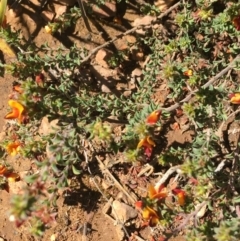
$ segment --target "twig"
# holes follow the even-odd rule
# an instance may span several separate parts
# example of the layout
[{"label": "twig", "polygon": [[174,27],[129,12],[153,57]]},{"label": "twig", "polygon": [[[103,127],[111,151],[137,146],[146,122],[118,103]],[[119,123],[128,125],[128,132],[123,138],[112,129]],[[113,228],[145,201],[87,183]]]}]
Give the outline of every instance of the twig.
[{"label": "twig", "polygon": [[99,162],[99,166],[102,171],[103,172],[107,173],[107,174],[114,182],[114,183],[118,189],[124,193],[129,199],[131,202],[133,206],[137,200],[137,198],[135,196],[133,197],[128,193],[116,179],[111,173],[105,166],[98,156],[96,156],[96,158],[98,161]]},{"label": "twig", "polygon": [[203,202],[199,204],[197,208],[191,213],[188,215],[187,216],[181,224],[173,230],[173,235],[177,234],[177,232],[181,231],[187,224],[191,219],[193,217],[196,215],[197,215],[197,213],[209,202],[207,201],[203,201]]},{"label": "twig", "polygon": [[217,168],[213,171],[216,172],[218,172],[222,170],[225,165],[225,164],[227,160],[225,159],[224,159],[218,164]]},{"label": "twig", "polygon": [[181,172],[180,165],[176,165],[178,166],[174,166],[170,168],[169,169],[162,177],[155,185],[155,188],[158,189],[161,185],[165,183],[166,181],[173,173],[178,171]]},{"label": "twig", "polygon": [[143,239],[137,235],[134,235],[134,239],[135,238],[139,241],[147,241]]},{"label": "twig", "polygon": [[84,22],[84,24],[88,31],[91,37],[91,35],[92,31],[88,21],[88,17],[87,17],[85,9],[83,4],[83,0],[77,0],[79,6],[81,11]]},{"label": "twig", "polygon": [[208,203],[208,201],[203,201],[203,202],[199,204],[197,208],[191,213],[188,215],[187,216],[184,220],[179,226],[175,228],[167,239],[164,240],[167,241],[173,236],[178,234],[178,232],[182,230],[195,215],[197,215],[197,214],[201,209],[202,207]]},{"label": "twig", "polygon": [[240,55],[236,55],[238,56],[234,58],[230,64],[216,75],[213,77],[206,83],[200,87],[200,88],[190,92],[184,99],[177,103],[169,107],[165,108],[160,108],[159,110],[163,111],[170,112],[176,109],[182,105],[184,103],[189,101],[192,97],[194,95],[201,89],[205,89],[207,88],[217,80],[225,74],[231,69],[233,68],[236,61],[240,60]]},{"label": "twig", "polygon": [[239,160],[239,150],[240,148],[238,142],[239,144],[240,134],[238,133],[237,141],[236,144],[237,142],[236,146],[237,145],[233,153],[234,157],[232,162],[232,166],[229,176],[230,174],[229,181],[229,185],[233,193],[236,191],[235,185],[234,182],[235,181],[234,178],[236,174],[235,172],[238,166]]},{"label": "twig", "polygon": [[138,29],[142,27],[147,27],[152,25],[156,23],[160,20],[165,16],[171,12],[172,10],[176,8],[180,5],[181,1],[171,7],[163,13],[161,14],[151,23],[147,25],[143,24],[140,24],[130,29],[125,32],[118,35],[112,39],[105,43],[95,48],[82,60],[80,65],[81,65],[87,62],[91,57],[93,55],[99,51],[97,50],[99,50],[111,44],[120,38],[134,32]]},{"label": "twig", "polygon": [[208,196],[208,199],[204,201],[197,206],[194,211],[193,211],[189,214],[188,214],[181,224],[174,229],[171,234],[165,241],[168,241],[171,237],[175,235],[184,228],[193,217],[197,215],[200,210],[206,205],[207,205],[210,200],[212,200],[212,199],[216,194],[220,192],[220,190],[215,191],[209,198]]},{"label": "twig", "polygon": [[139,177],[143,175],[144,173],[146,176],[150,176],[154,171],[154,167],[152,165],[148,164],[146,164],[143,168],[138,174],[137,177]]},{"label": "twig", "polygon": [[[106,196],[101,190],[96,182],[94,177],[92,177],[91,180],[92,180],[96,187],[103,197],[105,199],[109,202],[109,200]],[[120,219],[116,220],[118,221],[118,225],[119,223],[122,227],[122,228],[124,231],[127,237],[129,238],[130,236],[123,223],[118,220]],[[117,215],[114,209],[112,208],[113,211],[116,217],[117,217]],[[112,207],[112,204],[109,205]]]}]

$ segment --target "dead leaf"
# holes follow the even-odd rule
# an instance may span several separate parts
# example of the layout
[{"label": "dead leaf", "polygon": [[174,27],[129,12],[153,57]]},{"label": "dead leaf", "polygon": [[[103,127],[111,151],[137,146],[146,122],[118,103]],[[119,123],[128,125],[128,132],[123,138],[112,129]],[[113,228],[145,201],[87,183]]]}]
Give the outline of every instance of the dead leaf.
[{"label": "dead leaf", "polygon": [[58,124],[57,126],[59,120],[57,119],[50,122],[49,121],[47,117],[43,117],[41,124],[38,131],[40,135],[47,135],[51,133],[54,133],[55,132],[58,127],[59,129]]},{"label": "dead leaf", "polygon": [[[207,204],[206,204],[202,206],[199,211],[198,211],[196,216],[199,218],[202,218],[205,214],[207,210]],[[199,206],[200,205],[202,204],[197,204],[195,208],[196,210]]]},{"label": "dead leaf", "polygon": [[179,130],[180,128],[179,124],[176,122],[172,125],[171,124],[171,128],[174,130]]}]

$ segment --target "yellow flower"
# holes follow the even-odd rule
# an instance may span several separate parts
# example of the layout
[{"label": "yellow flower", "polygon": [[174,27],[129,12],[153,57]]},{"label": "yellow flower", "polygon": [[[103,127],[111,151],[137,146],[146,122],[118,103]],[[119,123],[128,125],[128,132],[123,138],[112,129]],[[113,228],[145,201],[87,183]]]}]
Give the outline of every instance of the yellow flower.
[{"label": "yellow flower", "polygon": [[7,114],[4,118],[7,119],[18,119],[18,122],[21,123],[22,123],[25,117],[24,115],[25,109],[25,108],[22,104],[17,101],[11,99],[11,100],[8,101],[9,106],[12,108],[12,111]]},{"label": "yellow flower", "polygon": [[52,34],[52,28],[47,25],[43,28],[45,28],[46,33],[51,34]]},{"label": "yellow flower", "polygon": [[9,155],[14,156],[18,154],[21,148],[21,144],[19,142],[15,142],[13,143],[9,143],[6,147],[6,149],[9,154]]}]

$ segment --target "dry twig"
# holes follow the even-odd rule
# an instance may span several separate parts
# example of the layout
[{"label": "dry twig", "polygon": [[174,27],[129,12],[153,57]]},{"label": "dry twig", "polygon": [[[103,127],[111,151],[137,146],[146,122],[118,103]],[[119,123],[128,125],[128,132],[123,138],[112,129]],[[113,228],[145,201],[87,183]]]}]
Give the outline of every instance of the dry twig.
[{"label": "dry twig", "polygon": [[82,60],[80,65],[84,64],[85,63],[96,53],[101,49],[113,43],[120,38],[134,32],[138,29],[140,28],[147,27],[151,26],[155,24],[165,16],[171,12],[172,10],[176,8],[180,5],[181,1],[180,1],[158,16],[153,22],[148,25],[140,24],[130,29],[125,32],[118,35],[112,39],[105,43],[95,48]]},{"label": "dry twig", "polygon": [[160,108],[161,112],[163,110],[167,112],[170,112],[178,108],[183,104],[186,102],[188,102],[192,97],[194,95],[201,89],[205,89],[209,87],[211,85],[217,80],[225,74],[234,67],[235,62],[240,60],[240,55],[236,55],[238,56],[231,61],[228,66],[221,71],[216,75],[213,77],[206,83],[200,87],[200,88],[190,92],[184,99],[177,103],[176,103],[169,107],[165,108]]},{"label": "dry twig", "polygon": [[175,166],[174,166],[170,168],[169,169],[162,177],[155,185],[155,188],[158,189],[161,185],[165,183],[168,178],[175,172],[181,172],[181,168],[180,170],[181,166],[179,165]]},{"label": "dry twig", "polygon": [[115,186],[127,196],[131,202],[134,207],[134,205],[137,200],[137,196],[136,198],[135,194],[131,193],[131,196],[124,188],[116,179],[111,173],[105,166],[101,160],[97,155],[96,158],[99,164],[99,166],[102,172],[107,174],[114,182]]}]

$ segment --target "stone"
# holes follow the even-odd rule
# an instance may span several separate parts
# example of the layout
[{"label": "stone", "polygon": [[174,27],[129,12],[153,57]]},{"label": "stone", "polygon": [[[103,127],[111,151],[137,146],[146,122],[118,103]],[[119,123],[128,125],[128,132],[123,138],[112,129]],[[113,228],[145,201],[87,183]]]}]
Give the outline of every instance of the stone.
[{"label": "stone", "polygon": [[150,25],[155,19],[156,21],[156,17],[150,16],[151,15],[147,15],[142,18],[136,18],[133,23],[132,25],[133,27],[140,26],[140,25],[143,26]]},{"label": "stone", "polygon": [[101,86],[101,91],[104,93],[111,93],[111,90],[104,84],[102,85]]},{"label": "stone", "polygon": [[131,76],[133,77],[137,76],[136,77],[142,76],[142,70],[140,68],[136,68],[132,71]]},{"label": "stone", "polygon": [[97,53],[95,59],[96,63],[101,66],[105,68],[109,68],[108,60],[110,60],[110,59],[113,55],[109,50],[105,49],[100,49]]},{"label": "stone", "polygon": [[131,53],[132,55],[132,59],[138,61],[140,61],[144,59],[144,55],[143,52],[137,49],[132,49]]},{"label": "stone", "polygon": [[55,6],[56,18],[56,19],[60,17],[62,14],[66,13],[67,9],[67,6],[59,5],[56,4]]},{"label": "stone", "polygon": [[137,210],[130,206],[117,200],[114,200],[112,204],[112,215],[116,218],[114,219],[119,220],[125,223],[126,222],[131,219],[136,218],[138,214]]},{"label": "stone", "polygon": [[47,10],[45,10],[41,12],[41,16],[46,22],[50,22],[53,21],[55,14],[56,13],[52,13],[54,12]]},{"label": "stone", "polygon": [[137,42],[137,40],[135,36],[130,35],[126,35],[125,38],[128,43],[133,44]]}]

